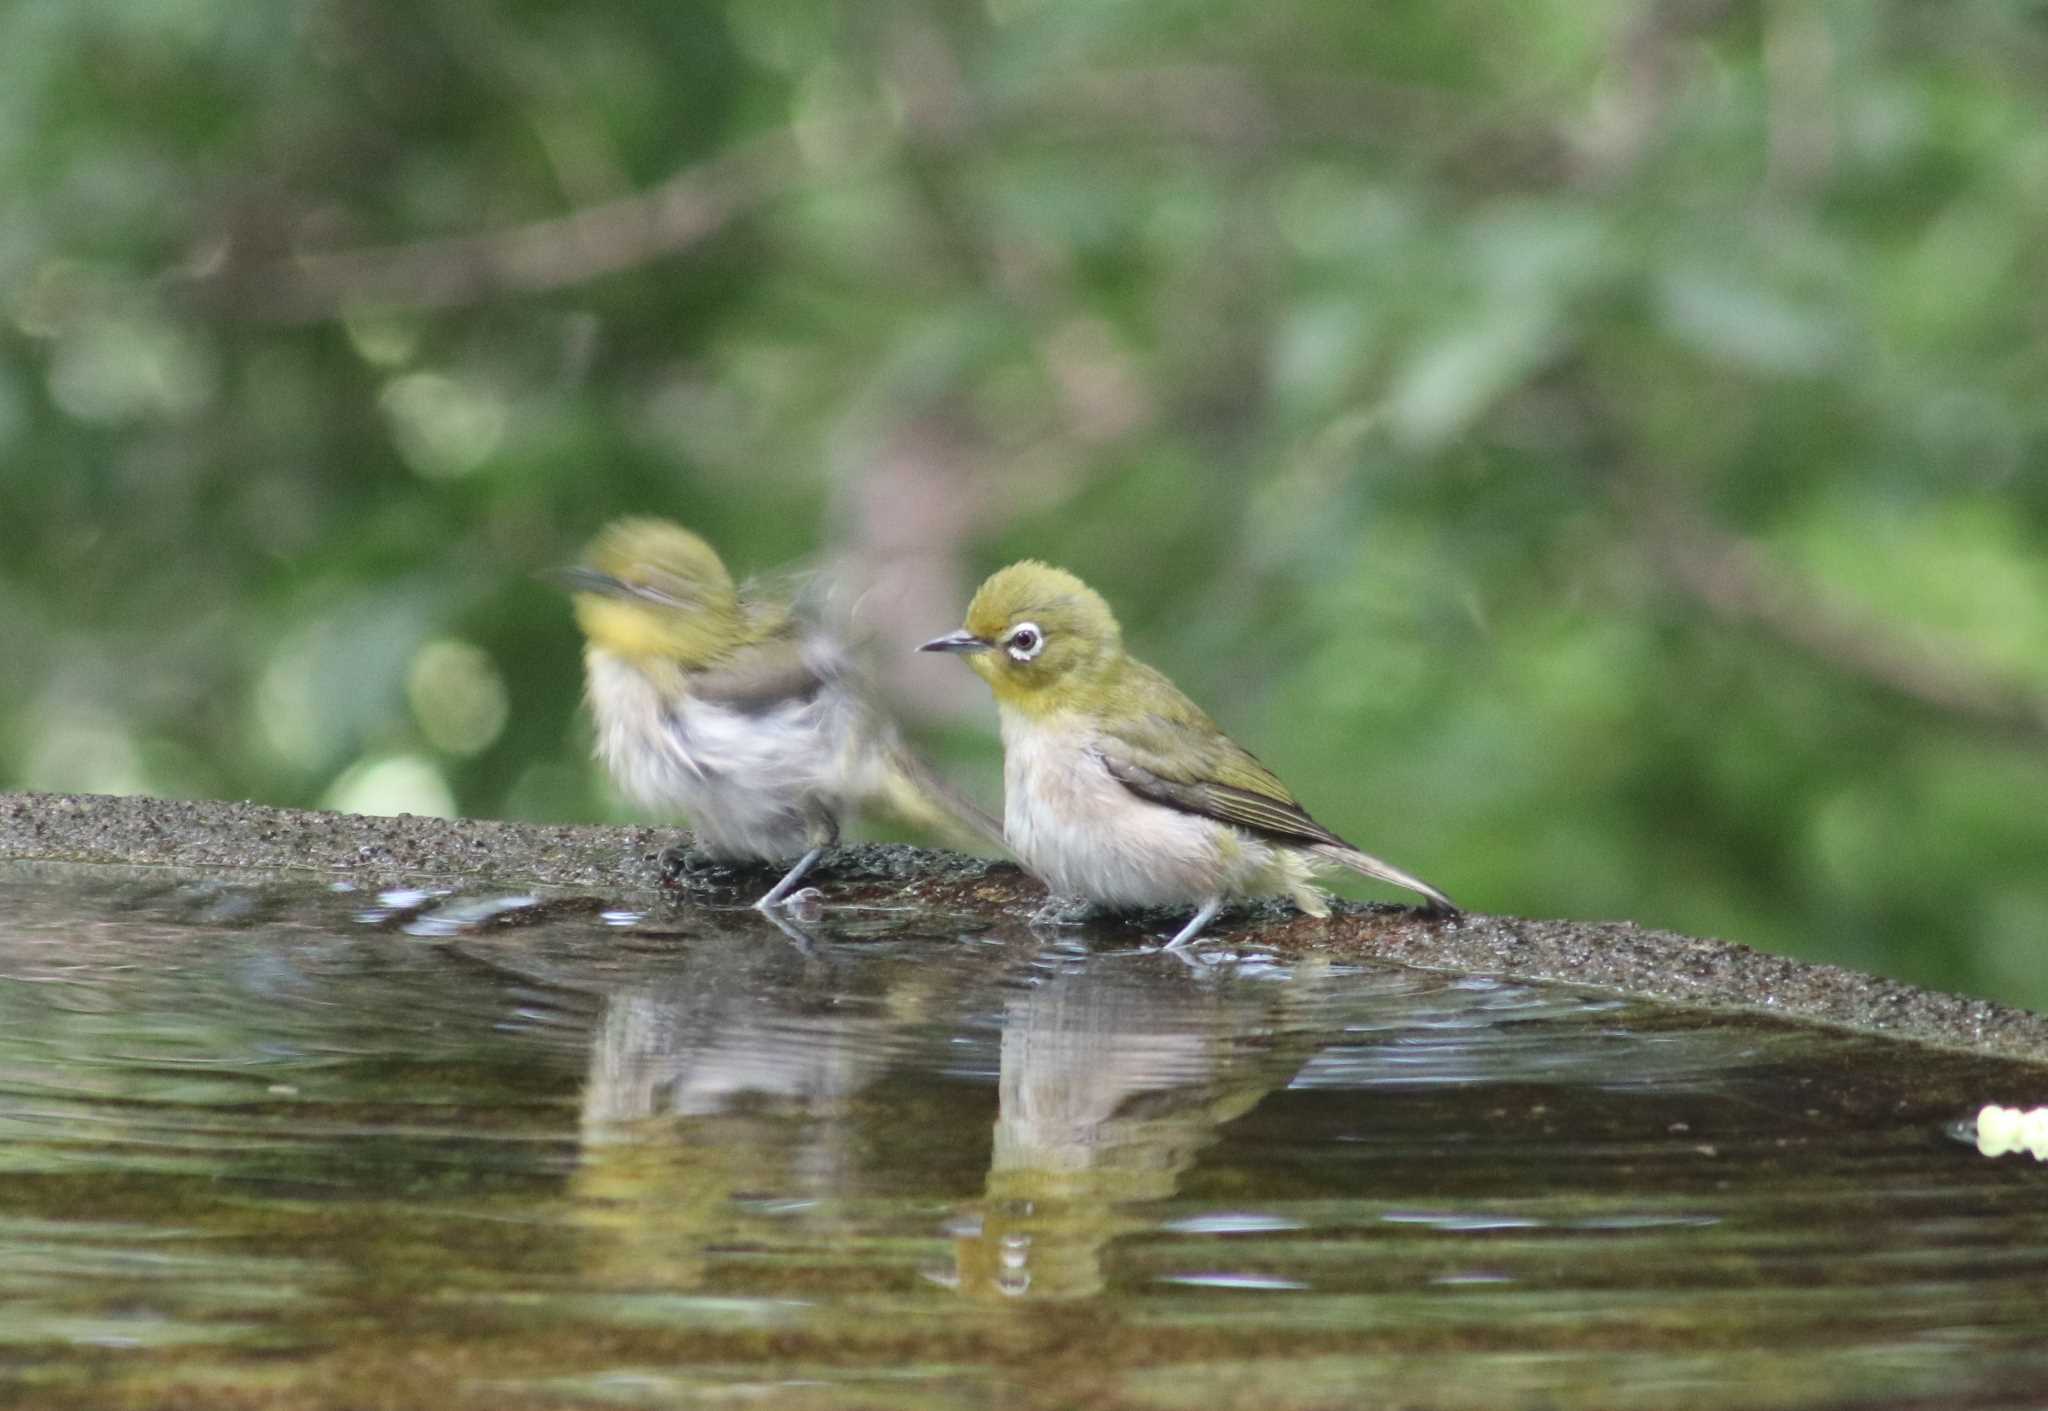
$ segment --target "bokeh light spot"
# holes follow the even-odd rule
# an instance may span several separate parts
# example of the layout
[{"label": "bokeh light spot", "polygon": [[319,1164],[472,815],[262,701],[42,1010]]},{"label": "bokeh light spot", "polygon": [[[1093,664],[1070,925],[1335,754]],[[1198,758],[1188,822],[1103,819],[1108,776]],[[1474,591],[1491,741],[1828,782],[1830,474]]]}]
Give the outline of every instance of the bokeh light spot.
[{"label": "bokeh light spot", "polygon": [[471,643],[447,639],[426,643],[414,656],[407,673],[407,697],[423,735],[440,750],[466,757],[487,749],[501,735],[509,715],[509,697],[504,681],[489,653]]},{"label": "bokeh light spot", "polygon": [[86,718],[50,720],[28,752],[21,786],[33,790],[120,795],[148,794],[151,790],[145,766],[135,739],[128,731],[109,721]]},{"label": "bokeh light spot", "polygon": [[342,325],[352,347],[364,361],[378,367],[398,367],[409,361],[418,348],[421,329],[416,320],[375,308],[357,305],[344,309],[342,317]]},{"label": "bokeh light spot", "polygon": [[398,377],[387,384],[378,402],[390,423],[400,456],[414,472],[428,479],[453,479],[473,472],[495,452],[504,435],[508,414],[504,399],[488,389],[443,374],[422,372]]},{"label": "bokeh light spot", "polygon": [[122,317],[86,319],[69,330],[57,345],[48,374],[49,395],[59,408],[76,420],[99,423],[127,422],[155,415],[177,417],[192,414],[213,398],[217,379],[209,350],[189,332],[167,321],[131,315]]},{"label": "bokeh light spot", "polygon": [[360,760],[340,775],[326,793],[322,806],[342,812],[383,816],[402,814],[435,817],[455,817],[456,809],[453,793],[437,764],[419,754],[405,753]]}]

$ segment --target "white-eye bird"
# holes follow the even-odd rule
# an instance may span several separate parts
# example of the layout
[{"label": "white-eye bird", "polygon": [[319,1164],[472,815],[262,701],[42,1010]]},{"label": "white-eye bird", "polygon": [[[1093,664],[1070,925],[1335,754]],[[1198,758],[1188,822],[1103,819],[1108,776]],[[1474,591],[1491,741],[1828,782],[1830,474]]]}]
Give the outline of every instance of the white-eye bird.
[{"label": "white-eye bird", "polygon": [[787,872],[755,905],[766,910],[783,901],[840,835],[842,824],[857,812],[878,812],[910,825],[1002,846],[1000,824],[951,790],[912,752],[866,691],[837,637],[784,602],[742,592],[711,545],[695,534],[660,518],[629,518],[610,524],[587,548],[583,563],[557,575],[573,595],[575,617],[585,637],[586,696],[596,722],[596,751],[623,793],[648,808],[680,810],[692,821],[700,849],[724,861],[789,864]]},{"label": "white-eye bird", "polygon": [[922,650],[958,652],[991,687],[998,703],[1005,756],[1005,834],[1012,851],[1054,892],[1116,907],[1195,905],[1196,913],[1168,945],[1175,949],[1194,939],[1231,899],[1282,894],[1311,916],[1328,914],[1327,896],[1313,881],[1319,866],[1338,866],[1421,894],[1435,912],[1456,913],[1453,903],[1433,886],[1352,846],[1309,816],[1285,785],[1159,672],[1125,652],[1119,625],[1106,602],[1072,574],[1038,561],[1023,561],[996,572],[976,591],[962,630],[923,644]]}]

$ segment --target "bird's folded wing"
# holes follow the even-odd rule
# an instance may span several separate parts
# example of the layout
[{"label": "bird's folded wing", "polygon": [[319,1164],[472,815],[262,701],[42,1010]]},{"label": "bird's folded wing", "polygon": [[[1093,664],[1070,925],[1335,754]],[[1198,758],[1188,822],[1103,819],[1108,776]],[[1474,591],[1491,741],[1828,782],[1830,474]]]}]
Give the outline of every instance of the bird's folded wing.
[{"label": "bird's folded wing", "polygon": [[1155,716],[1134,727],[1108,730],[1095,747],[1110,775],[1132,793],[1161,805],[1207,817],[1301,846],[1326,845],[1349,848],[1349,844],[1311,817],[1271,772],[1203,718],[1192,724]]}]

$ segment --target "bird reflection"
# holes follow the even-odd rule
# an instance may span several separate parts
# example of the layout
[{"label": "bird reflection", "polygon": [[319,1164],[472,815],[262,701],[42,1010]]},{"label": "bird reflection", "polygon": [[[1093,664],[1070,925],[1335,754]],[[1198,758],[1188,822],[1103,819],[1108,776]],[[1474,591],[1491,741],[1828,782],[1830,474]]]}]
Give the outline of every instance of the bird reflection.
[{"label": "bird reflection", "polygon": [[1289,1018],[1304,988],[1301,981],[1246,982],[1192,974],[1173,961],[1106,961],[1063,972],[1011,997],[1004,1011],[997,1120],[984,1201],[956,1245],[954,1273],[944,1280],[972,1297],[1071,1299],[1098,1293],[1105,1285],[1105,1251],[1114,1237],[1152,1224],[1141,1206],[1173,1196],[1182,1175],[1223,1127],[1287,1081],[1314,1049],[1312,1029]]},{"label": "bird reflection", "polygon": [[[982,1194],[956,1222],[952,1266],[935,1279],[973,1298],[1078,1298],[1102,1289],[1105,1250],[1118,1234],[1147,1225],[1144,1204],[1166,1199],[1219,1128],[1286,1083],[1314,1048],[1314,1026],[1291,1017],[1305,988],[1301,979],[1192,972],[1173,958],[1116,956],[1021,964],[1013,952],[915,947],[889,957],[766,943],[754,933],[700,940],[665,978],[610,992],[593,1043],[571,1207],[586,1239],[588,1273],[615,1288],[698,1289],[716,1284],[719,1260],[747,1259],[757,1285],[768,1257],[793,1289],[875,1231],[854,1226],[903,1211],[921,1195],[953,1200],[979,1168]],[[992,1014],[1000,1024],[996,1114],[991,1141],[984,1090],[939,1078],[950,1063],[986,1072],[977,1035],[933,1020]]]},{"label": "bird reflection", "polygon": [[[857,1148],[856,1098],[890,1066],[890,1035],[918,1008],[920,989],[913,983],[853,993],[850,978],[827,961],[751,928],[743,934],[702,938],[666,978],[610,992],[594,1040],[583,1100],[580,1160],[571,1188],[578,1222],[590,1235],[594,1273],[616,1284],[690,1288],[705,1281],[707,1247],[747,1235],[752,1224],[781,1218],[748,1206],[789,1209],[845,1190]],[[831,1222],[829,1207],[806,1220],[807,1230]]]}]

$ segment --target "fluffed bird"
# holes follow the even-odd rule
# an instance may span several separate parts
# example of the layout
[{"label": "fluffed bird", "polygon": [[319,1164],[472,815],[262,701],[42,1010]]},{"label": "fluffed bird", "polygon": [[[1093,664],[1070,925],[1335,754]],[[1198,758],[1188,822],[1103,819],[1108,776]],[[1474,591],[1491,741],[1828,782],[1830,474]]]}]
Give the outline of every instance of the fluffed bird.
[{"label": "fluffed bird", "polygon": [[1103,598],[1067,571],[1027,559],[994,573],[973,596],[962,630],[923,644],[921,650],[958,653],[990,685],[998,704],[1005,758],[1005,834],[1012,851],[1055,892],[1115,907],[1196,906],[1193,916],[1168,944],[1175,949],[1193,940],[1231,899],[1282,894],[1312,917],[1328,914],[1327,894],[1313,881],[1318,867],[1341,867],[1421,894],[1434,912],[1457,912],[1444,892],[1360,850],[1313,819],[1284,784],[1165,677],[1125,651],[1118,621]]},{"label": "fluffed bird", "polygon": [[596,751],[622,792],[644,807],[681,810],[693,822],[700,848],[719,860],[789,864],[786,874],[755,904],[765,911],[786,899],[858,811],[886,814],[910,825],[1003,846],[1000,824],[948,787],[911,751],[865,689],[835,633],[799,615],[789,603],[741,590],[712,546],[697,535],[665,519],[629,518],[608,525],[589,546],[580,565],[560,572],[585,639],[586,696],[596,722]]}]

